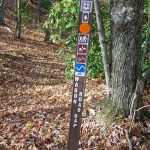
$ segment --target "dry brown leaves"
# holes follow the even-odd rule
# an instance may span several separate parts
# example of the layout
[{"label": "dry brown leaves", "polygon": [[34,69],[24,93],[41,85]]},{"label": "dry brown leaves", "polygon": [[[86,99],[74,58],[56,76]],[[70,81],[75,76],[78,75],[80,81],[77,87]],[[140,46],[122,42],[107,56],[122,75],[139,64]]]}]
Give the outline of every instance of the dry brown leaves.
[{"label": "dry brown leaves", "polygon": [[[1,48],[0,57],[0,131],[0,149],[5,150],[67,150],[71,102],[72,83],[63,83],[64,75],[63,59],[55,53],[55,47],[42,41],[43,33],[39,30],[32,30],[24,29],[22,40],[15,41],[10,33],[0,30],[0,50]],[[87,79],[87,84],[85,98],[82,127],[81,128],[81,134],[80,149],[91,150],[128,150],[128,143],[125,137],[124,129],[130,129],[129,136],[134,150],[148,150],[150,141],[148,122],[143,123],[139,122],[132,124],[129,119],[124,119],[121,124],[118,125],[114,124],[110,130],[105,130],[95,122],[95,105],[97,102],[105,97],[105,87],[102,81],[98,79],[92,80]]]}]

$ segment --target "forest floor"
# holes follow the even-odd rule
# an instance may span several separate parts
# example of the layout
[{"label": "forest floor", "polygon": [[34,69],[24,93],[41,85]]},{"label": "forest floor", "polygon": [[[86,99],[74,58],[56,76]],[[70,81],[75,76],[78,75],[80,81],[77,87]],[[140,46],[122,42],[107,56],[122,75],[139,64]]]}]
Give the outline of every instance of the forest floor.
[{"label": "forest floor", "polygon": [[[70,112],[71,106],[72,81],[64,82],[64,61],[62,57],[57,54],[57,46],[42,41],[44,36],[42,30],[38,29],[24,28],[20,40],[14,40],[12,33],[6,29],[0,27],[0,150],[57,150],[67,150],[67,146],[69,131]],[[82,129],[80,147],[85,150],[128,150],[130,141],[134,150],[148,150],[150,147],[150,125],[147,121],[143,123],[141,122],[131,123],[129,119],[123,119],[121,124],[114,125],[106,133],[102,131],[102,127],[95,122],[95,112],[96,114],[95,106],[97,102],[105,97],[105,84],[99,79],[95,79],[93,80],[87,79],[87,82],[85,94],[85,100],[81,131]],[[150,94],[146,91],[145,97],[144,97],[146,104],[150,102]],[[128,129],[132,127],[130,134],[128,139],[125,129]]]}]

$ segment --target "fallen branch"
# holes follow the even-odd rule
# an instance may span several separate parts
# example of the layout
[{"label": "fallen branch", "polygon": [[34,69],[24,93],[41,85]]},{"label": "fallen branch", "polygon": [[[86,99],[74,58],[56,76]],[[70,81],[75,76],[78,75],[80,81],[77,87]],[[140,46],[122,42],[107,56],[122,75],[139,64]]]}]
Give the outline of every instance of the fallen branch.
[{"label": "fallen branch", "polygon": [[129,137],[129,133],[127,129],[125,129],[125,136],[129,146],[129,150],[132,150],[132,144]]},{"label": "fallen branch", "polygon": [[5,29],[11,33],[13,34],[13,31],[8,27],[0,26],[0,29]]}]

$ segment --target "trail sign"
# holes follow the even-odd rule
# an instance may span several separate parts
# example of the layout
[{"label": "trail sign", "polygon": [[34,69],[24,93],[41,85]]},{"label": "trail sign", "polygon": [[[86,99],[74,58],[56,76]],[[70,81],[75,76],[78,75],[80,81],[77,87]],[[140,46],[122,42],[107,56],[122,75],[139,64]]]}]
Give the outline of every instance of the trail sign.
[{"label": "trail sign", "polygon": [[82,23],[88,23],[89,19],[89,13],[83,13],[82,16]]},{"label": "trail sign", "polygon": [[71,150],[78,150],[79,147],[78,147],[80,139],[80,132],[82,115],[83,107],[84,94],[86,81],[86,73],[87,63],[88,53],[90,38],[90,34],[92,23],[92,16],[93,4],[93,0],[80,0],[80,10],[79,19],[78,36],[78,40],[77,44],[76,53],[75,67],[74,72],[75,70],[74,77],[74,83],[73,87],[72,102],[71,114],[70,125],[69,138],[68,149]]}]

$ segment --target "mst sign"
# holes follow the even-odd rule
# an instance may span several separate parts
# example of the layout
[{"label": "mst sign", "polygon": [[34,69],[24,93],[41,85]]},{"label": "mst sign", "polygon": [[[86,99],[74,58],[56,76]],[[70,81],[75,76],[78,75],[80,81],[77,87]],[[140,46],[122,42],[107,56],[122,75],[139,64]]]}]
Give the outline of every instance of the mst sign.
[{"label": "mst sign", "polygon": [[70,123],[69,142],[69,150],[78,150],[78,146],[80,138],[80,132],[81,122],[83,107],[84,94],[86,81],[86,73],[87,63],[88,53],[90,38],[90,34],[92,23],[92,14],[93,4],[93,0],[80,0],[80,8],[79,21],[78,34],[78,38],[76,52],[75,68],[74,71],[75,71],[74,76],[74,81],[72,99],[71,118]]}]

